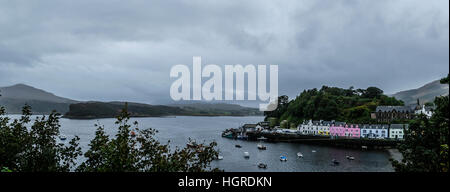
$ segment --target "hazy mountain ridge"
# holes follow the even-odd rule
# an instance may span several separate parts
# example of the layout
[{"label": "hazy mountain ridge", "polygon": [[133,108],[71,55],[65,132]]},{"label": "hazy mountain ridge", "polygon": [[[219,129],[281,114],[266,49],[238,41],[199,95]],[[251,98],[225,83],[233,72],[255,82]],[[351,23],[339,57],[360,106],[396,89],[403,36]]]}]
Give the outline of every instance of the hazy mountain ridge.
[{"label": "hazy mountain ridge", "polygon": [[18,114],[22,112],[22,107],[26,104],[32,107],[33,114],[48,114],[54,110],[62,114],[66,113],[69,109],[69,105],[73,103],[77,103],[78,101],[62,97],[60,97],[46,91],[39,89],[23,84],[16,84],[16,85],[5,87],[0,87],[0,106],[4,106],[6,108],[6,112],[10,114]]},{"label": "hazy mountain ridge", "polygon": [[436,96],[444,96],[449,94],[449,85],[447,84],[442,84],[441,85],[440,80],[436,80],[421,87],[416,89],[407,90],[398,92],[390,96],[396,97],[394,98],[404,101],[405,105],[417,103],[417,99],[419,99],[421,104],[423,104],[427,102],[433,102]]},{"label": "hazy mountain ridge", "polygon": [[258,109],[254,108],[244,107],[236,104],[218,103],[199,103],[185,104],[163,105],[153,105],[141,103],[118,101],[105,102],[91,101],[83,102],[57,96],[46,91],[22,84],[18,84],[7,87],[0,87],[0,106],[4,106],[8,114],[20,114],[23,106],[26,104],[31,105],[33,114],[48,114],[55,110],[69,118],[77,118],[82,119],[97,118],[116,117],[119,113],[126,103],[128,103],[128,110],[134,117],[157,116],[172,116],[176,115],[197,116],[236,116],[263,115]]},{"label": "hazy mountain ridge", "polygon": [[6,87],[0,87],[0,93],[2,96],[2,98],[10,98],[26,100],[30,100],[45,101],[59,103],[74,103],[79,102],[74,100],[62,97],[57,96],[52,93],[23,84],[17,84],[12,86]]}]

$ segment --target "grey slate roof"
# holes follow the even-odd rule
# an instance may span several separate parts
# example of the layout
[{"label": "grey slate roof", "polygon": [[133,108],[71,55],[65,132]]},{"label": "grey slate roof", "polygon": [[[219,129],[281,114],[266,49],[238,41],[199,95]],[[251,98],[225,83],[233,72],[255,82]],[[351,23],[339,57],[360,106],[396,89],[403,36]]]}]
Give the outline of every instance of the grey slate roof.
[{"label": "grey slate roof", "polygon": [[338,121],[334,122],[334,125],[338,126],[342,125],[346,125],[346,122],[341,122]]},{"label": "grey slate roof", "polygon": [[391,124],[390,127],[392,129],[408,129],[409,125],[410,124]]},{"label": "grey slate roof", "polygon": [[389,127],[389,125],[385,124],[366,124],[362,125],[359,125],[360,128],[365,129],[388,129]]}]

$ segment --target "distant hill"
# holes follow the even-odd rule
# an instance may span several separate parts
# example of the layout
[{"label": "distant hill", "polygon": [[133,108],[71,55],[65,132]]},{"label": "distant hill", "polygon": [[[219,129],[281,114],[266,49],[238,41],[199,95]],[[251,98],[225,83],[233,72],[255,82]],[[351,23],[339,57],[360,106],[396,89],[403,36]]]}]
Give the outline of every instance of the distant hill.
[{"label": "distant hill", "polygon": [[[197,104],[194,106],[189,104],[187,105],[177,106],[153,105],[137,103],[128,103],[128,111],[132,117],[148,117],[171,116],[236,116],[261,115],[257,109],[243,107],[238,105],[224,104],[217,105],[215,104]],[[125,102],[87,102],[83,103],[70,104],[70,111],[66,113],[64,117],[74,119],[84,119],[105,118],[109,118],[117,116],[125,106]]]},{"label": "distant hill", "polygon": [[[22,84],[19,84],[7,87],[0,87],[0,106],[4,106],[8,114],[20,114],[23,106],[26,104],[31,105],[33,114],[49,114],[54,110],[66,116],[64,117],[71,118],[84,119],[114,117],[123,109],[125,102],[82,102],[62,97],[60,97],[46,91]],[[222,103],[220,104],[198,103],[174,105],[153,105],[128,102],[128,110],[133,117],[164,116],[184,115],[189,116],[236,116],[263,115],[258,109],[245,107],[239,105]]]},{"label": "distant hill", "polygon": [[193,102],[195,103],[181,104],[174,104],[170,106],[174,106],[179,107],[186,110],[195,112],[196,111],[200,113],[220,113],[230,115],[238,114],[257,115],[263,115],[263,114],[259,109],[246,107],[241,106],[236,104],[220,103],[213,103],[197,102]]},{"label": "distant hill", "polygon": [[433,102],[436,96],[441,96],[448,95],[449,93],[449,85],[447,84],[441,84],[439,80],[437,80],[420,87],[420,88],[403,91],[391,95],[397,99],[404,101],[405,105],[417,103],[417,99],[419,99],[421,104],[423,104],[427,102]]},{"label": "distant hill", "polygon": [[[69,106],[69,110],[64,116],[65,118],[78,119],[83,119],[106,118],[111,118],[117,116],[121,112],[125,105],[125,102],[87,102],[81,103],[73,104]],[[136,103],[128,103],[128,111],[132,117],[150,117],[161,116],[178,115],[185,114],[185,111],[179,108],[175,107],[164,106],[158,105],[152,105]]]},{"label": "distant hill", "polygon": [[77,103],[78,101],[73,100],[62,97],[60,97],[46,91],[22,84],[17,84],[12,86],[6,87],[0,87],[0,106],[4,106],[8,114],[14,114],[21,113],[22,108],[26,103],[32,107],[33,114],[49,114],[52,110],[56,110],[58,112],[62,114],[66,113],[69,109],[69,105],[73,103]]}]

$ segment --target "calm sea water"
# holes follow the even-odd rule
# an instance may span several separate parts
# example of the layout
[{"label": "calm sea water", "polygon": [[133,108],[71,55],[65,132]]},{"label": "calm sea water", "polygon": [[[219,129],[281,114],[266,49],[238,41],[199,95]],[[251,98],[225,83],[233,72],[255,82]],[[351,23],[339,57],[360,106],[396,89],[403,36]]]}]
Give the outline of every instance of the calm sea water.
[{"label": "calm sea water", "polygon": [[[267,150],[258,150],[257,145],[260,141],[248,141],[234,140],[221,137],[221,132],[225,129],[235,127],[245,123],[255,123],[263,120],[262,116],[246,117],[196,117],[178,116],[180,117],[161,118],[157,117],[153,118],[132,118],[131,122],[138,121],[141,129],[152,127],[160,132],[156,136],[161,143],[165,143],[170,139],[172,147],[178,146],[184,147],[190,138],[194,139],[198,142],[206,142],[217,141],[220,153],[225,159],[212,162],[212,167],[217,167],[227,171],[251,172],[255,171],[282,172],[381,172],[387,172],[394,171],[389,161],[390,156],[388,152],[383,150],[374,150],[364,151],[356,149],[349,149],[325,146],[290,143],[274,143],[264,142],[263,145],[267,146]],[[114,123],[116,119],[110,118],[109,119],[81,120],[61,119],[61,133],[67,136],[69,141],[75,135],[80,136],[80,144],[83,150],[87,150],[89,142],[95,135],[95,129],[94,124],[100,124],[105,126],[105,132],[110,135],[116,135],[117,127]],[[260,162],[264,163],[268,165],[268,169],[259,169],[256,165]],[[337,166],[332,165],[331,160],[336,158],[341,164]],[[287,156],[287,162],[282,162],[278,159],[282,155]],[[355,156],[355,160],[351,161],[345,159],[347,155]],[[250,152],[250,159],[244,159],[244,152]],[[304,157],[299,159],[296,152],[301,152]],[[242,148],[235,148],[236,143],[242,146]],[[12,116],[11,117],[16,118],[19,116]]]}]

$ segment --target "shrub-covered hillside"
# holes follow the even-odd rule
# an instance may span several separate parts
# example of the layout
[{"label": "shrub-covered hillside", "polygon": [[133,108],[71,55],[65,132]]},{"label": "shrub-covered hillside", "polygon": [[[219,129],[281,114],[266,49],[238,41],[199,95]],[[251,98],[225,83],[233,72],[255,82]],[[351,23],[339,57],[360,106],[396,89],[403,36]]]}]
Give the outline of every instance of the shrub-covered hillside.
[{"label": "shrub-covered hillside", "polygon": [[315,89],[305,90],[298,96],[290,102],[287,96],[280,96],[277,110],[269,112],[265,112],[266,120],[275,121],[276,125],[286,119],[290,126],[296,125],[306,119],[323,120],[334,120],[355,123],[371,123],[370,113],[374,111],[378,105],[404,105],[403,102],[392,97],[384,95],[382,90],[376,87],[370,87],[366,89],[353,89],[353,87],[346,89],[334,87],[323,86],[320,90]]}]

